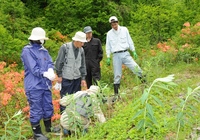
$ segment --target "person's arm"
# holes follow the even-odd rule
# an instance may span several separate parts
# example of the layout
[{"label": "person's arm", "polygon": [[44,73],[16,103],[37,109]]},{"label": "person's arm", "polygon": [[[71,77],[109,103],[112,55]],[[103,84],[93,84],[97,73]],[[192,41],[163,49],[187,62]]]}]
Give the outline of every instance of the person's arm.
[{"label": "person's arm", "polygon": [[103,58],[103,51],[101,42],[98,38],[98,62],[100,62]]},{"label": "person's arm", "polygon": [[126,27],[126,31],[127,41],[129,45],[131,51],[135,51],[135,49],[133,41],[131,37],[127,28]]},{"label": "person's arm", "polygon": [[32,54],[28,48],[24,48],[22,52],[21,58],[23,62],[25,67],[35,76],[39,77],[43,77],[44,70],[43,72],[40,67],[37,65],[36,58],[34,60],[34,55]]},{"label": "person's arm", "polygon": [[81,59],[82,57],[81,61],[81,65],[80,70],[82,80],[85,80],[85,78],[87,74],[86,67],[85,56],[83,48],[80,49],[81,53]]},{"label": "person's arm", "polygon": [[111,47],[108,33],[107,32],[106,41],[106,52],[107,58],[110,58],[111,51]]},{"label": "person's arm", "polygon": [[65,60],[66,48],[65,44],[64,46],[63,44],[60,48],[60,50],[59,50],[57,58],[55,64],[56,74],[57,72],[58,77],[62,77],[62,71]]}]

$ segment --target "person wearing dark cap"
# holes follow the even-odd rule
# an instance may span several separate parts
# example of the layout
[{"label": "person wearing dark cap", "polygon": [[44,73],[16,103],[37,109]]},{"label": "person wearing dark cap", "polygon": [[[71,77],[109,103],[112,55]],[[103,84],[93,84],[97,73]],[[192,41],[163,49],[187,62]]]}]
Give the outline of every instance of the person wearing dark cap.
[{"label": "person wearing dark cap", "polygon": [[92,28],[90,26],[86,26],[84,29],[84,33],[86,33],[86,35],[87,43],[86,41],[83,47],[85,54],[86,64],[87,74],[86,78],[87,88],[89,89],[92,84],[93,84],[92,82],[94,81],[94,84],[97,84],[97,80],[98,82],[101,78],[100,61],[102,60],[103,56],[103,51],[102,47],[101,42],[98,38],[94,38],[92,32]]},{"label": "person wearing dark cap", "polygon": [[111,25],[112,29],[108,31],[106,39],[106,47],[107,63],[108,67],[110,64],[111,58],[110,60],[110,55],[113,54],[113,59],[114,79],[114,93],[117,97],[119,95],[118,90],[120,86],[120,82],[122,74],[122,64],[126,65],[130,70],[140,78],[142,83],[146,82],[145,81],[145,76],[143,76],[141,68],[138,65],[133,59],[130,54],[128,50],[129,49],[131,50],[135,60],[136,58],[137,60],[137,55],[135,49],[134,44],[127,28],[118,24],[118,20],[116,16],[112,16],[109,18],[109,22]]}]

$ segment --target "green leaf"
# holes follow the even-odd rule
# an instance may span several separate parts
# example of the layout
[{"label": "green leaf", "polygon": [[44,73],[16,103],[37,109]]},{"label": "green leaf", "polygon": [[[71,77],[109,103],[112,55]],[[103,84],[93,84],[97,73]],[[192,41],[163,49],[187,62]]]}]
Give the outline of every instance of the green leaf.
[{"label": "green leaf", "polygon": [[157,124],[157,122],[156,118],[148,113],[147,112],[147,117],[155,124]]},{"label": "green leaf", "polygon": [[163,104],[156,96],[152,95],[150,96],[154,98],[153,99],[157,102],[157,104],[163,107]]},{"label": "green leaf", "polygon": [[136,124],[136,129],[139,130],[144,126],[145,120],[143,119],[139,121],[140,122]]},{"label": "green leaf", "polygon": [[149,94],[147,89],[145,89],[143,94],[141,98],[142,105],[143,103],[144,105],[144,103],[148,97],[148,93]]},{"label": "green leaf", "polygon": [[11,134],[9,135],[14,136],[15,135],[12,131],[8,130],[6,130],[6,133]]},{"label": "green leaf", "polygon": [[178,120],[182,120],[184,114],[182,113],[184,112],[179,112],[177,116],[177,120],[180,121]]},{"label": "green leaf", "polygon": [[142,113],[144,112],[144,109],[142,109],[136,113],[133,117],[132,119],[134,120],[136,118]]},{"label": "green leaf", "polygon": [[192,88],[188,87],[187,90],[187,95],[191,95],[192,93]]},{"label": "green leaf", "polygon": [[147,111],[153,118],[153,111],[152,106],[148,103],[146,105]]},{"label": "green leaf", "polygon": [[171,90],[167,87],[166,86],[154,85],[154,87],[160,88],[166,90],[170,92],[172,92],[172,90]]}]

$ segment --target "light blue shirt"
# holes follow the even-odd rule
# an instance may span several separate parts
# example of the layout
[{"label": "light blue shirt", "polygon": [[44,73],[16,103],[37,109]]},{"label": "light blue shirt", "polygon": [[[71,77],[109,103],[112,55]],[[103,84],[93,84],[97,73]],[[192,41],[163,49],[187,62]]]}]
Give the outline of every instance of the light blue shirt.
[{"label": "light blue shirt", "polygon": [[107,57],[110,57],[110,54],[114,52],[121,51],[129,49],[132,51],[136,51],[135,50],[134,44],[130,36],[128,29],[126,27],[120,26],[118,24],[118,30],[110,29],[112,30],[108,31],[106,39],[106,53]]}]

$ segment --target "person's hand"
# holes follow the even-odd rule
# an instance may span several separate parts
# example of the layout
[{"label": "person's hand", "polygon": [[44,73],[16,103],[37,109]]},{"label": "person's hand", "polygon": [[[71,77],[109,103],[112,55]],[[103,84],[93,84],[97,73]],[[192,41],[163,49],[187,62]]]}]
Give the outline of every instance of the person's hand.
[{"label": "person's hand", "polygon": [[106,64],[108,65],[106,66],[110,66],[110,58],[107,58]]},{"label": "person's hand", "polygon": [[54,80],[56,76],[55,75],[54,73],[47,71],[43,73],[43,76],[47,78],[52,81]]},{"label": "person's hand", "polygon": [[85,80],[81,80],[81,86],[86,87],[87,87],[87,84]]},{"label": "person's hand", "polygon": [[135,60],[138,58],[136,51],[133,51],[132,53]]},{"label": "person's hand", "polygon": [[62,84],[57,82],[54,86],[53,88],[57,90],[61,90],[62,85],[61,87],[61,85]]},{"label": "person's hand", "polygon": [[51,68],[49,68],[48,71],[49,75],[49,79],[52,81],[55,80],[56,76],[53,69]]}]

